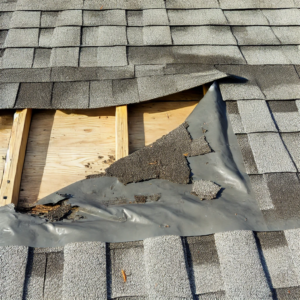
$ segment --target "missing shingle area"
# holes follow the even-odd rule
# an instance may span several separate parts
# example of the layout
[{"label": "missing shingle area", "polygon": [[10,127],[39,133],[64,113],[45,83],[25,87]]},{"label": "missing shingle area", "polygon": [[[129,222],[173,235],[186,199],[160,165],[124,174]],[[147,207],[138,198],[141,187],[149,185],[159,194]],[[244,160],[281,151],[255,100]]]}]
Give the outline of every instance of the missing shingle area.
[{"label": "missing shingle area", "polygon": [[204,136],[194,140],[193,141],[187,129],[189,124],[185,123],[150,145],[139,150],[126,157],[119,160],[106,169],[106,176],[117,177],[119,181],[125,184],[153,179],[164,179],[175,183],[182,184],[190,183],[190,169],[186,157],[202,155],[209,153],[212,151]]}]

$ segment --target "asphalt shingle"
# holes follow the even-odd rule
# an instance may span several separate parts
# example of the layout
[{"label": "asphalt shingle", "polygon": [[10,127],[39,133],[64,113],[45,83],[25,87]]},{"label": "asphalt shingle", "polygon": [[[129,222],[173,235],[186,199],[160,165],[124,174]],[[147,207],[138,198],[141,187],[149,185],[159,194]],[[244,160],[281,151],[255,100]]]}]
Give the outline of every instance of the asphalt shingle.
[{"label": "asphalt shingle", "polygon": [[251,231],[231,231],[233,232],[219,233],[215,234],[216,245],[219,257],[222,276],[224,281],[224,285],[227,299],[272,299],[272,294],[267,282],[267,280],[261,263],[254,236]]},{"label": "asphalt shingle", "polygon": [[55,12],[47,12],[43,11],[41,17],[41,27],[44,28],[52,28],[56,27],[56,22],[58,15],[59,12],[53,11]]},{"label": "asphalt shingle", "polygon": [[52,37],[51,43],[51,47],[63,47],[80,46],[80,41],[81,31],[80,27],[66,26],[64,27],[56,27],[54,30]]},{"label": "asphalt shingle", "polygon": [[166,7],[169,9],[183,9],[210,8],[219,8],[219,5],[218,0],[213,0],[209,1],[203,0],[186,0],[183,2],[180,0],[166,0]]},{"label": "asphalt shingle", "polygon": [[39,47],[53,48],[52,47],[52,38],[54,31],[54,29],[46,28],[48,29],[42,29],[40,30],[39,43]]},{"label": "asphalt shingle", "polygon": [[[178,298],[183,299],[192,299],[192,295],[187,272],[186,265],[181,237],[171,236],[164,236],[166,237],[149,238],[144,241],[144,257],[146,269],[146,277],[147,275],[146,288],[150,299],[174,299]],[[165,274],[165,276],[161,276],[161,274]]]},{"label": "asphalt shingle", "polygon": [[229,22],[230,25],[244,26],[263,25],[269,25],[269,22],[260,10],[247,10],[243,11],[239,10],[227,10],[229,11],[224,11],[224,13]]},{"label": "asphalt shingle", "polygon": [[287,151],[284,146],[280,137],[278,133],[253,133],[248,135],[250,143],[255,159],[258,169],[259,173],[285,172],[296,172],[296,169]]},{"label": "asphalt shingle", "polygon": [[291,8],[295,7],[293,0],[287,0],[283,1],[277,0],[262,0],[264,1],[258,0],[239,1],[235,0],[236,1],[228,0],[220,0],[220,5],[222,9],[249,9],[278,8]]},{"label": "asphalt shingle", "polygon": [[0,12],[0,30],[7,29],[11,28],[10,27],[10,23],[13,13],[11,12]]},{"label": "asphalt shingle", "polygon": [[51,67],[69,66],[76,67],[78,66],[79,54],[79,47],[74,47],[70,48],[53,48],[51,52],[50,63]]},{"label": "asphalt shingle", "polygon": [[[160,8],[165,8],[165,5],[164,0],[146,0],[142,1],[138,0],[126,1],[114,0],[116,1],[107,0],[103,0],[101,3],[105,9],[116,9],[137,10],[143,9]],[[85,0],[84,3],[84,9],[93,9],[98,10],[99,8],[99,1],[97,0]]]},{"label": "asphalt shingle", "polygon": [[235,101],[227,101],[226,104],[228,116],[234,133],[245,133],[244,127],[242,122],[241,117],[238,110],[237,102]]},{"label": "asphalt shingle", "polygon": [[9,108],[13,108],[15,103],[19,87],[19,83],[1,83],[0,86],[0,106],[2,109]]},{"label": "asphalt shingle", "polygon": [[86,26],[97,26],[116,25],[123,26],[127,25],[126,18],[125,10],[103,10],[99,11],[83,11],[83,25]]},{"label": "asphalt shingle", "polygon": [[102,106],[113,106],[115,103],[113,96],[112,81],[113,80],[104,80],[102,81],[92,81],[90,84],[90,108],[96,108]]},{"label": "asphalt shingle", "polygon": [[128,44],[131,45],[136,46],[140,46],[144,45],[144,40],[143,27],[128,27],[127,30],[127,34]]},{"label": "asphalt shingle", "polygon": [[143,40],[145,45],[168,45],[172,44],[171,34],[169,26],[146,26],[148,27],[143,27]]},{"label": "asphalt shingle", "polygon": [[300,171],[300,150],[299,152],[300,146],[300,133],[298,132],[296,133],[282,133],[281,136],[286,147],[292,157],[293,160],[297,167],[298,171]]},{"label": "asphalt shingle", "polygon": [[40,49],[36,49],[35,52],[33,66],[33,68],[46,68],[50,66],[51,49],[46,49],[42,48]]},{"label": "asphalt shingle", "polygon": [[275,34],[282,44],[287,44],[294,45],[292,44],[299,45],[300,43],[300,31],[298,25],[297,27],[291,26],[285,26],[279,27],[276,26],[272,27],[272,29]]},{"label": "asphalt shingle", "polygon": [[63,285],[62,293],[65,300],[70,299],[83,299],[87,297],[90,299],[107,299],[106,263],[106,247],[105,243],[97,242],[86,242],[84,243],[75,243],[66,245],[64,249],[64,256]]},{"label": "asphalt shingle", "polygon": [[267,105],[264,100],[248,100],[246,101],[237,101],[239,110],[244,127],[246,133],[270,131],[277,132],[277,130],[273,121]]},{"label": "asphalt shingle", "polygon": [[[300,25],[300,13],[299,9],[274,9],[270,10],[264,10],[262,11],[268,20],[270,25],[272,26],[295,25]],[[277,1],[278,4],[282,1]],[[279,8],[278,6],[275,8]]]},{"label": "asphalt shingle", "polygon": [[11,20],[10,21],[10,28],[36,28],[40,27],[41,12],[39,11],[15,11],[12,16]]},{"label": "asphalt shingle", "polygon": [[48,1],[32,0],[19,0],[17,3],[17,10],[34,10],[32,11],[41,10],[58,11],[62,10],[75,9],[82,9],[83,7],[83,0],[67,0],[63,1],[57,0]]},{"label": "asphalt shingle", "polygon": [[82,44],[85,46],[106,46],[125,45],[127,44],[126,31],[126,27],[124,26],[102,26],[98,27],[84,27],[83,29],[82,40]]},{"label": "asphalt shingle", "polygon": [[224,26],[188,26],[186,27],[172,27],[172,38],[175,45],[199,45],[197,44],[204,45],[206,44],[211,45],[236,45],[236,41],[234,37],[231,32],[230,27]]},{"label": "asphalt shingle", "polygon": [[168,10],[168,15],[170,22],[170,26],[180,26],[184,25],[188,26],[195,25],[227,25],[227,21],[221,9],[195,9],[191,10]]},{"label": "asphalt shingle", "polygon": [[89,99],[89,82],[60,82],[54,83],[53,92],[53,97],[52,99],[53,107],[60,108],[68,108],[68,109],[72,108],[77,109],[84,108],[88,107]]},{"label": "asphalt shingle", "polygon": [[292,256],[293,264],[295,271],[297,275],[298,279],[300,279],[300,242],[299,244],[300,236],[300,230],[298,229],[293,229],[289,230],[286,230],[284,233],[287,241],[291,256]]},{"label": "asphalt shingle", "polygon": [[66,10],[59,12],[58,16],[56,20],[56,26],[70,26],[72,25],[77,26],[81,26],[82,24],[82,11],[80,10]]},{"label": "asphalt shingle", "polygon": [[6,38],[4,45],[4,47],[13,47],[17,48],[24,47],[37,47],[38,45],[39,29],[10,29]]},{"label": "asphalt shingle", "polygon": [[126,79],[124,80],[113,80],[113,93],[114,99],[116,104],[123,104],[136,103],[140,101],[138,90],[137,80],[135,79]]},{"label": "asphalt shingle", "polygon": [[32,48],[8,48],[10,49],[6,49],[4,53],[2,67],[5,68],[11,69],[16,68],[31,68],[32,66],[34,53],[34,49]]},{"label": "asphalt shingle", "polygon": [[274,118],[276,123],[278,127],[280,132],[299,132],[300,130],[300,115],[298,111],[296,112],[291,112],[287,113],[283,112],[284,113],[279,112],[273,113]]},{"label": "asphalt shingle", "polygon": [[169,21],[167,13],[168,12],[164,9],[149,9],[143,11],[143,24],[144,26],[159,25],[163,26],[165,25],[169,25]]},{"label": "asphalt shingle", "polygon": [[49,68],[45,68],[39,69],[35,68],[29,69],[31,68],[21,69],[16,69],[12,68],[14,69],[0,69],[0,82],[14,83],[25,82],[48,82],[50,81],[50,77],[51,69]]}]

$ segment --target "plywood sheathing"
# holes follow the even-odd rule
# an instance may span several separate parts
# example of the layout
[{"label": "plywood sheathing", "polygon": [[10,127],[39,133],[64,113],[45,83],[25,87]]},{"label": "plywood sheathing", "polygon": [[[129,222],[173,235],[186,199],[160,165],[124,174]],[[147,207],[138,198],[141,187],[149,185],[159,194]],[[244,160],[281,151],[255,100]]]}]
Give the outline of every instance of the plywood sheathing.
[{"label": "plywood sheathing", "polygon": [[28,144],[22,178],[19,200],[19,207],[25,207],[33,204],[38,200],[60,189],[84,178],[88,175],[101,172],[115,161],[115,107],[89,110],[68,110],[62,111],[46,110],[34,111],[31,128],[28,140]]}]

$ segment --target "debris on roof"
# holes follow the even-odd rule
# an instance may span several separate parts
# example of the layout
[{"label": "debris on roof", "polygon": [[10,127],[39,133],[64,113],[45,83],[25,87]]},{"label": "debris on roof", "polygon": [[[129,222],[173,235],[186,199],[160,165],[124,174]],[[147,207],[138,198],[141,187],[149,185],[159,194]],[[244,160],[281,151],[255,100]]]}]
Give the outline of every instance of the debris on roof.
[{"label": "debris on roof", "polygon": [[193,182],[193,187],[192,192],[200,198],[200,200],[211,200],[216,198],[221,188],[220,186],[210,181],[200,180]]}]

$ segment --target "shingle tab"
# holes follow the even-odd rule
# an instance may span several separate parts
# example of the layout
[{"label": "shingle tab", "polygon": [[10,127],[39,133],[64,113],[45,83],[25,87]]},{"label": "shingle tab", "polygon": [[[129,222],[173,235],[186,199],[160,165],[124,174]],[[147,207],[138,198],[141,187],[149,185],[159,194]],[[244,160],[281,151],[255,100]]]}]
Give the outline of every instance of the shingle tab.
[{"label": "shingle tab", "polygon": [[89,82],[59,82],[55,84],[54,82],[52,103],[53,107],[58,108],[62,108],[69,109],[73,108],[75,109],[84,108],[88,108],[89,98]]},{"label": "shingle tab", "polygon": [[[176,236],[165,236],[163,237],[149,238],[144,241],[144,248],[145,253],[144,257],[145,261],[147,278],[146,287],[150,299],[161,299],[165,298],[172,299],[179,298],[188,299],[192,299],[192,295],[188,277],[182,243],[181,238]],[[164,276],[160,275],[162,274],[167,274]]]},{"label": "shingle tab", "polygon": [[0,277],[0,292],[2,299],[23,299],[23,290],[25,278],[25,274],[28,254],[28,248],[23,246],[8,246],[6,247],[0,247],[0,270],[1,268]]},{"label": "shingle tab", "polygon": [[99,27],[87,27],[83,28],[82,43],[85,46],[106,46],[125,45],[127,44],[126,33],[126,27],[124,26],[101,26]]},{"label": "shingle tab", "polygon": [[54,31],[54,29],[50,29],[50,28],[48,29],[42,29],[40,30],[39,43],[39,47],[53,48],[52,47],[52,38]]},{"label": "shingle tab", "polygon": [[272,294],[267,282],[267,280],[261,263],[254,236],[251,231],[231,231],[233,232],[219,233],[215,234],[216,245],[219,257],[221,270],[223,278],[226,295],[226,298],[231,299],[272,299]]},{"label": "shingle tab", "polygon": [[276,26],[272,27],[272,29],[275,34],[282,44],[291,44],[299,45],[300,43],[300,31],[298,25],[297,27],[291,26],[285,26],[279,27]]},{"label": "shingle tab", "polygon": [[21,83],[20,88],[15,106],[15,108],[25,108],[29,107],[34,108],[51,108],[52,83]]},{"label": "shingle tab", "polygon": [[42,12],[41,19],[41,27],[44,28],[52,28],[56,27],[56,22],[58,15],[59,12]]},{"label": "shingle tab", "polygon": [[232,28],[234,36],[236,37],[239,45],[275,45],[280,44],[279,40],[277,38],[274,34],[271,28],[266,26],[248,26],[246,27],[234,27]]},{"label": "shingle tab", "polygon": [[169,21],[167,13],[168,12],[164,9],[149,9],[143,11],[143,24],[144,26],[159,25],[163,26],[164,25],[169,25]]},{"label": "shingle tab", "polygon": [[144,45],[144,40],[143,27],[128,27],[127,30],[127,37],[129,45],[137,46],[141,46]]},{"label": "shingle tab", "polygon": [[[144,1],[138,0],[125,1],[123,0],[103,0],[101,3],[105,9],[118,9],[137,10],[142,9],[161,8],[165,8],[165,5],[164,0],[142,0]],[[99,1],[97,0],[85,0],[84,3],[84,9],[95,9],[95,10],[99,9]]]},{"label": "shingle tab", "polygon": [[23,82],[48,82],[50,81],[50,77],[51,69],[49,68],[35,69],[37,68],[17,69],[11,68],[13,69],[0,69],[0,82],[7,82],[11,83],[16,82],[16,83]]},{"label": "shingle tab", "polygon": [[32,66],[33,61],[34,49],[32,48],[10,48],[5,50],[3,58],[2,67],[5,68],[31,68]]},{"label": "shingle tab", "polygon": [[115,101],[119,104],[123,104],[136,103],[140,101],[138,90],[137,80],[135,79],[126,79],[124,80],[113,80],[113,94]]},{"label": "shingle tab", "polygon": [[100,10],[102,11],[83,11],[83,25],[85,26],[114,25],[127,25],[126,19],[125,10],[108,10],[104,11]]},{"label": "shingle tab", "polygon": [[103,107],[110,106],[114,106],[115,102],[113,96],[112,84],[112,80],[103,80],[101,81],[92,81],[90,84],[90,108],[95,108],[103,106]]},{"label": "shingle tab", "polygon": [[229,27],[225,26],[188,26],[186,27],[172,27],[172,38],[175,45],[199,45],[197,44],[204,45],[236,45],[236,41]]},{"label": "shingle tab", "polygon": [[143,11],[127,11],[127,22],[128,26],[143,26]]},{"label": "shingle tab", "polygon": [[48,1],[32,0],[19,0],[17,3],[17,10],[35,10],[33,11],[41,10],[45,10],[56,11],[72,9],[82,9],[83,7],[83,0],[63,0],[65,1],[57,0]]},{"label": "shingle tab", "polygon": [[272,10],[264,10],[262,11],[268,20],[270,25],[274,26],[291,25],[300,25],[300,13],[299,9],[276,9]]},{"label": "shingle tab", "polygon": [[23,47],[37,47],[38,45],[39,29],[10,29],[6,38],[4,45],[4,47],[14,47],[18,48]]},{"label": "shingle tab", "polygon": [[68,66],[76,67],[78,66],[79,54],[79,47],[75,47],[71,48],[53,48],[51,52],[50,63],[51,67]]},{"label": "shingle tab", "polygon": [[267,105],[264,100],[248,100],[246,101],[237,101],[239,110],[244,127],[246,133],[270,131],[277,132],[277,130],[273,121]]},{"label": "shingle tab", "polygon": [[63,283],[63,299],[84,299],[87,295],[91,299],[107,299],[106,263],[106,247],[105,243],[99,242],[85,242],[83,243],[75,243],[66,245],[64,249],[64,260]]},{"label": "shingle tab", "polygon": [[143,27],[143,40],[145,45],[168,45],[172,44],[171,34],[169,26],[146,26],[148,27]]},{"label": "shingle tab", "polygon": [[34,60],[33,64],[33,68],[46,68],[50,66],[51,49],[45,49],[41,48],[43,49],[36,49],[35,52]]},{"label": "shingle tab", "polygon": [[229,22],[230,25],[246,26],[257,25],[269,25],[269,22],[260,10],[247,10],[243,11],[239,10],[230,10],[228,11],[224,11],[224,13]]},{"label": "shingle tab", "polygon": [[300,242],[299,244],[300,238],[300,229],[290,229],[292,230],[287,230],[284,232],[288,245],[292,259],[294,264],[295,270],[296,273],[298,278],[300,278]]},{"label": "shingle tab", "polygon": [[296,172],[296,168],[292,162],[290,157],[284,146],[280,137],[278,133],[253,133],[248,135],[250,143],[255,159],[258,169],[259,173],[285,172]]},{"label": "shingle tab", "polygon": [[13,14],[12,12],[0,12],[0,30],[7,29],[9,29],[10,28],[10,24],[11,18]]},{"label": "shingle tab", "polygon": [[65,27],[57,27],[55,28],[52,36],[51,45],[53,47],[62,47],[79,46],[80,44],[81,29],[78,27],[67,26]]},{"label": "shingle tab", "polygon": [[59,12],[58,16],[56,20],[56,26],[69,26],[74,25],[81,26],[82,24],[82,11],[80,10],[65,10],[60,12]]},{"label": "shingle tab", "polygon": [[278,127],[280,132],[299,132],[300,130],[300,116],[299,112],[291,112],[287,113],[283,112],[275,112],[277,113],[273,113],[274,118],[276,123]]},{"label": "shingle tab", "polygon": [[13,108],[14,106],[18,91],[19,87],[19,83],[1,83],[0,86],[0,105],[1,109],[9,108]]},{"label": "shingle tab", "polygon": [[218,8],[219,6],[218,0],[212,0],[208,1],[204,0],[185,0],[184,2],[180,0],[166,0],[166,7],[170,9],[185,9],[204,8]]},{"label": "shingle tab", "polygon": [[221,9],[196,9],[192,10],[168,10],[168,16],[170,21],[170,25],[173,26],[184,25],[188,26],[195,25],[227,25],[227,21]]},{"label": "shingle tab", "polygon": [[291,156],[293,160],[297,167],[298,171],[300,171],[300,150],[299,152],[300,146],[300,133],[298,132],[294,133],[282,133],[281,136],[285,145]]},{"label": "shingle tab", "polygon": [[287,0],[283,1],[277,0],[262,0],[264,1],[258,0],[237,1],[227,0],[220,0],[220,5],[222,9],[250,9],[255,8],[253,9],[268,8],[291,8],[295,7],[293,0]]},{"label": "shingle tab", "polygon": [[40,26],[41,12],[37,11],[25,12],[27,11],[15,11],[12,16],[10,23],[10,28],[37,28]]}]

